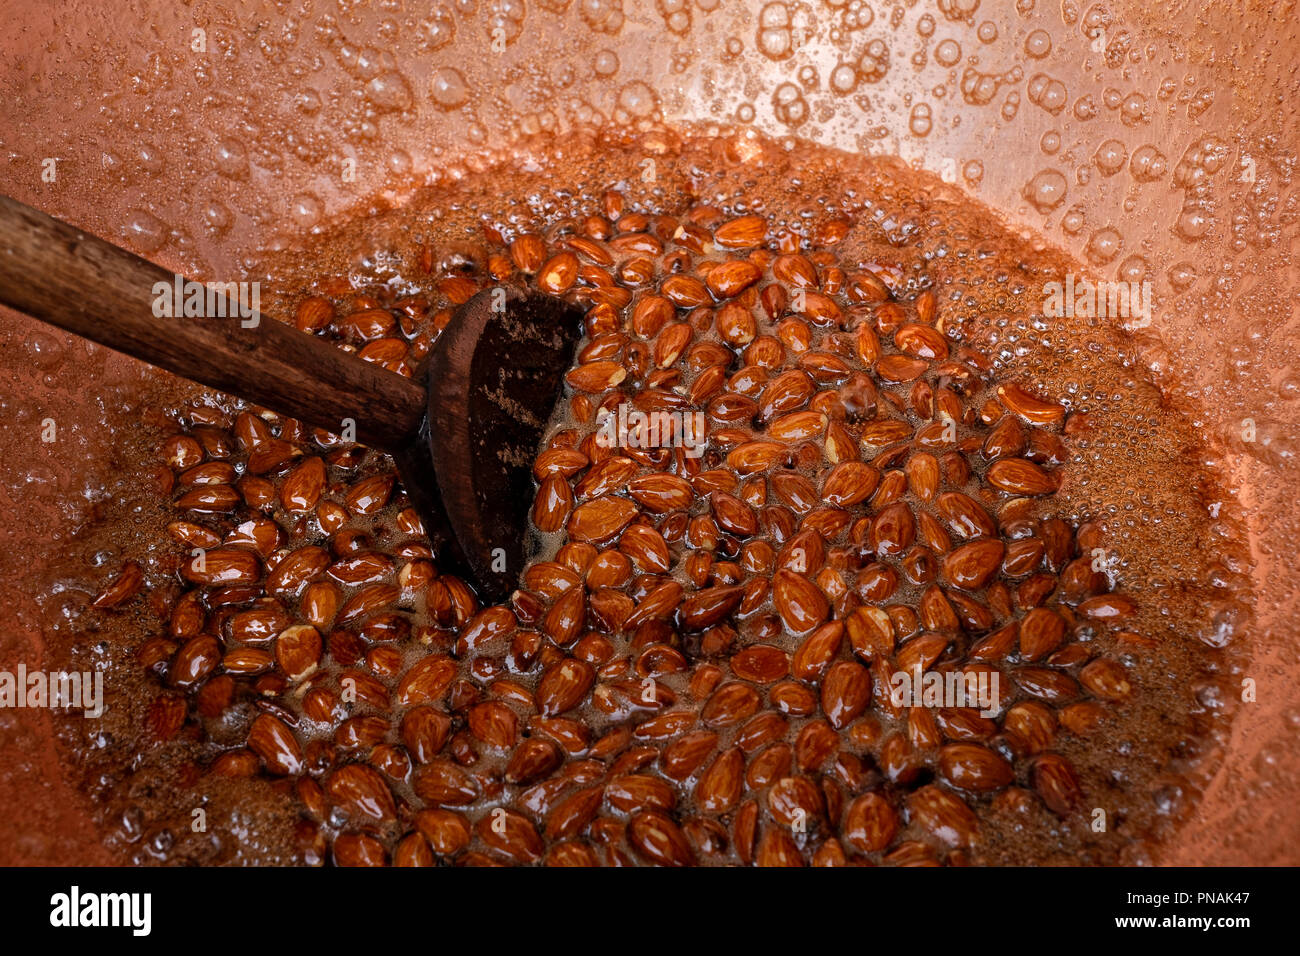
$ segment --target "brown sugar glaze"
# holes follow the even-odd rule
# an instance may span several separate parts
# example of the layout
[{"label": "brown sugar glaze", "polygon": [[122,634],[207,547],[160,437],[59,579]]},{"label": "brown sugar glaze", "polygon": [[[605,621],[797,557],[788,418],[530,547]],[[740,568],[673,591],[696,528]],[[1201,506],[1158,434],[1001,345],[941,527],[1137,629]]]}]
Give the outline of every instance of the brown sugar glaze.
[{"label": "brown sugar glaze", "polygon": [[[1239,642],[1250,604],[1240,530],[1190,409],[1176,407],[1145,373],[1138,341],[1099,319],[1043,319],[1043,286],[1080,267],[1033,237],[1016,236],[971,198],[900,163],[741,136],[708,137],[683,130],[620,140],[574,136],[352,218],[265,263],[262,306],[409,374],[459,298],[493,282],[553,282],[589,309],[587,358],[624,365],[611,390],[567,388],[553,424],[556,445],[577,447],[596,428],[594,410],[617,388],[629,401],[653,386],[680,396],[725,352],[725,373],[692,409],[751,386],[732,378],[747,367],[806,372],[820,395],[792,408],[779,456],[729,481],[688,474],[684,509],[652,479],[685,466],[644,460],[603,490],[668,546],[668,568],[616,532],[587,545],[571,523],[548,535],[511,611],[478,609],[465,589],[436,575],[385,457],[249,411],[234,400],[151,376],[137,427],[121,432],[112,448],[121,475],[96,524],[77,537],[44,594],[48,667],[105,667],[110,709],[102,720],[64,723],[65,764],[93,801],[111,854],[135,862],[535,863],[1129,863],[1153,861],[1217,766],[1241,683]],[[940,527],[954,550],[965,542],[934,501],[919,499],[906,462],[924,452],[941,462],[942,488],[982,502],[1004,544],[1034,536],[1053,549],[1033,570],[954,590],[943,556],[911,553]],[[962,714],[896,715],[882,696],[885,661],[931,659],[934,667],[996,666],[1007,705],[990,726]],[[752,339],[720,342],[715,301],[695,303],[696,285],[675,282],[668,324],[689,326],[689,343],[676,352],[635,308],[674,268],[698,276],[702,261],[759,261]],[[1015,383],[1064,409],[1060,420],[1012,425],[1059,490],[1022,497],[991,485],[986,439],[1007,412],[995,386]],[[942,329],[947,349],[912,380],[890,383],[864,363],[863,326],[879,339],[880,357],[907,366],[894,334],[902,322]],[[1040,603],[1064,611],[1065,636],[1029,661],[1015,640],[986,641],[1029,613],[1017,590],[1034,574],[1053,578]],[[221,550],[264,551],[229,583],[195,581],[190,547],[167,528],[180,520],[207,528]],[[827,604],[803,631],[801,582],[766,589],[794,531],[825,528],[816,569],[800,576]],[[802,484],[773,476],[798,475],[820,495],[835,464],[856,456],[874,470],[878,496],[843,506],[799,501]],[[723,604],[745,592],[721,617],[678,610],[625,629],[615,620],[669,581]],[[756,300],[774,279],[775,257],[797,253],[818,265],[805,314]],[[739,428],[764,441],[782,411],[738,423],[710,416],[701,472],[734,468]],[[959,398],[958,441],[973,473],[953,475],[948,444],[909,437],[940,421],[945,389]],[[291,513],[285,483],[311,457],[327,464],[322,507]],[[894,647],[872,652],[846,624],[861,606],[893,607]],[[892,501],[922,521],[899,553],[881,552],[872,520]],[[309,607],[274,563],[303,549],[316,594],[337,593],[338,609]],[[128,559],[144,569],[142,591],[112,609],[87,607]],[[761,246],[700,242],[725,222],[762,215]],[[636,258],[652,261],[648,281],[607,298],[594,283]],[[909,439],[862,442],[862,430],[881,417],[907,423]],[[1131,599],[1134,612],[1117,622],[1079,610],[1102,608],[1110,591]],[[319,615],[320,653],[283,637]],[[255,518],[279,527],[277,540],[242,539],[236,527]],[[887,598],[863,600],[885,564],[900,581]],[[923,627],[945,619],[926,593],[957,594],[949,627]],[[1114,582],[1084,567],[1095,546],[1106,555]],[[594,233],[612,264],[569,240]],[[832,660],[816,662],[809,633],[832,643]],[[918,414],[916,382],[930,384],[931,415]],[[542,240],[539,264],[514,240],[524,234]],[[201,503],[214,486],[235,489],[231,502]],[[834,424],[853,440],[827,453]],[[187,599],[200,613],[178,623],[177,606]],[[356,703],[341,701],[345,677],[358,687]],[[656,236],[643,249],[619,233]]]}]

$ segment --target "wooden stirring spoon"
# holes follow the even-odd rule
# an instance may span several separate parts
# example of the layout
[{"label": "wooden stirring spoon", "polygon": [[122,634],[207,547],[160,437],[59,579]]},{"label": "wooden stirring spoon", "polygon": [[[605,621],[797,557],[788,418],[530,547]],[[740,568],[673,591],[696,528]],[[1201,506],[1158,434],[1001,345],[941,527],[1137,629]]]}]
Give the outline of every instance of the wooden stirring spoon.
[{"label": "wooden stirring spoon", "polygon": [[353,421],[357,441],[392,455],[409,498],[420,515],[440,569],[469,578],[487,601],[505,600],[516,585],[525,560],[527,519],[532,497],[532,464],[581,332],[581,310],[558,299],[505,286],[483,290],[456,312],[426,363],[413,380],[352,356],[323,340],[257,314],[243,318],[228,299],[227,318],[157,318],[153,310],[159,282],[176,288],[183,280],[152,263],[6,196],[0,196],[0,303],[158,367],[336,434]]}]

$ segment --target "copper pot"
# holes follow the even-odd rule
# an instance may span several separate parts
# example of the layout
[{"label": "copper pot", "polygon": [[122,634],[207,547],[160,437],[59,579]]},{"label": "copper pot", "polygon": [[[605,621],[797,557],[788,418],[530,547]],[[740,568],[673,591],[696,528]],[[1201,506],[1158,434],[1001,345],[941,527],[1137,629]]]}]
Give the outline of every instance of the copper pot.
[{"label": "copper pot", "polygon": [[[1204,430],[1249,517],[1256,618],[1246,634],[1259,701],[1242,707],[1219,771],[1161,862],[1184,864],[1300,863],[1296,731],[1300,723],[1300,633],[1291,611],[1300,574],[1291,555],[1300,525],[1295,485],[1300,376],[1292,362],[1297,274],[1290,248],[1296,215],[1296,19],[1279,6],[1166,4],[948,0],[906,6],[849,0],[797,3],[600,0],[462,0],[441,4],[239,5],[59,1],[10,9],[0,67],[5,192],[179,270],[198,275],[236,274],[247,257],[310,231],[367,197],[396,202],[411,186],[448,177],[527,134],[604,123],[632,126],[687,120],[735,124],[851,150],[898,154],[955,184],[1111,277],[1152,280],[1158,320],[1142,341],[1146,361],[1193,396]],[[42,658],[41,618],[29,587],[99,495],[112,494],[112,432],[91,422],[130,420],[148,377],[137,365],[5,312],[1,411],[16,426],[0,432],[0,501],[8,518],[0,565],[0,603],[13,610],[0,644],[0,667]],[[106,860],[77,790],[64,778],[47,714],[17,710],[3,716],[0,798],[8,808],[2,863]],[[39,445],[33,437],[46,417],[72,422],[76,441]]]}]

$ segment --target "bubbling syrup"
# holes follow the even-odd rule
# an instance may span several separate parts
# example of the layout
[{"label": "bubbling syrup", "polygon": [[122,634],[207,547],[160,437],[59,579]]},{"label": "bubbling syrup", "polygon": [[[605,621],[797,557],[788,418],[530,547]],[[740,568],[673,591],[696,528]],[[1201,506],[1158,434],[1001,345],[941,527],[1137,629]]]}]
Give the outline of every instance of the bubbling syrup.
[{"label": "bubbling syrup", "polygon": [[[377,509],[347,507],[349,489],[394,475],[389,460],[269,416],[263,420],[290,448],[283,463],[255,476],[239,437],[241,402],[156,376],[138,407],[161,410],[120,436],[123,479],[99,521],[76,539],[57,575],[60,594],[94,595],[105,577],[86,558],[106,549],[139,562],[147,580],[142,597],[115,610],[66,609],[50,627],[50,656],[70,667],[104,667],[112,705],[103,720],[64,725],[67,766],[97,803],[107,846],[122,859],[143,863],[430,862],[502,861],[664,862],[686,855],[701,863],[851,860],[1006,864],[1152,862],[1218,765],[1241,663],[1233,636],[1250,623],[1241,536],[1193,411],[1176,406],[1142,366],[1143,341],[1106,318],[1046,316],[1046,286],[1086,271],[1038,239],[1015,234],[978,201],[893,159],[852,156],[804,144],[680,129],[623,137],[582,135],[519,149],[513,161],[364,210],[263,265],[265,312],[291,320],[313,295],[334,306],[320,333],[393,368],[413,372],[464,292],[500,281],[525,281],[509,245],[522,234],[540,238],[548,260],[574,235],[660,234],[639,253],[626,241],[607,277],[630,258],[686,253],[691,263],[746,261],[750,249],[674,244],[678,228],[695,223],[702,234],[746,215],[765,218],[764,248],[818,259],[817,290],[853,311],[840,286],[867,272],[881,281],[906,322],[929,321],[955,356],[984,356],[967,408],[996,407],[996,384],[1014,383],[1062,408],[1064,426],[1047,430],[1061,487],[1016,514],[1022,536],[1052,520],[1070,531],[1070,561],[1091,561],[1101,593],[1122,593],[1136,608],[1121,624],[1072,613],[1059,658],[1039,662],[1073,683],[1092,658],[1115,663],[1131,688],[1122,700],[1101,700],[1083,688],[1058,698],[1027,692],[1017,648],[989,659],[1009,697],[990,727],[907,717],[873,701],[855,725],[838,729],[824,760],[806,756],[828,715],[782,712],[761,680],[747,683],[782,728],[750,753],[737,726],[712,724],[702,711],[720,683],[738,682],[735,653],[760,642],[795,656],[806,636],[772,625],[768,610],[700,634],[669,623],[652,635],[681,666],[653,676],[675,697],[668,707],[613,702],[624,683],[643,684],[636,635],[586,619],[598,637],[557,646],[537,620],[516,625],[539,633],[544,651],[462,646],[469,614],[429,572],[400,487]],[[274,603],[278,629],[308,621],[301,596],[196,586],[182,575],[189,553],[167,527],[188,520],[227,537],[254,518],[275,523],[281,537],[263,559],[317,546],[335,563],[353,554],[374,555],[375,576],[339,586],[344,603],[367,587],[395,588],[386,635],[360,618],[323,627],[318,673],[290,680],[274,657],[274,634],[232,636],[234,614]],[[175,507],[186,487],[157,451],[173,435],[197,437],[205,457],[272,486],[268,500],[205,513]],[[438,755],[418,755],[404,730],[403,677],[433,654],[447,655],[449,684],[432,704],[448,721]],[[579,648],[593,655],[596,689],[563,715],[584,745],[557,745],[561,728],[537,707],[545,672]],[[340,529],[323,528],[320,512],[286,512],[278,493],[297,460],[314,455],[329,462],[323,499],[343,503]],[[176,674],[189,633],[174,634],[177,604],[196,589],[220,659],[197,680],[178,686]],[[1010,768],[1011,780],[976,791],[956,786],[942,749],[964,742]],[[703,797],[697,780],[730,747],[738,747],[746,780],[724,810]],[[862,850],[853,807],[868,792],[882,796],[898,817],[885,846]],[[272,719],[295,737],[293,772],[276,774],[248,737],[255,721]],[[681,780],[666,774],[669,747],[680,734],[718,732],[708,757]],[[594,410],[571,388],[557,407],[551,437],[594,431]],[[587,825],[546,829],[562,801],[590,788],[603,788]],[[876,381],[878,413],[908,420],[912,385]],[[959,626],[938,664],[960,666],[990,628]],[[692,713],[680,732],[663,738],[637,731],[661,710]],[[693,593],[687,535],[673,540],[669,577]],[[1078,784],[1068,808],[1052,805],[1054,760],[1069,767]],[[580,550],[563,529],[546,536],[534,567]],[[386,310],[390,330],[361,335],[345,319],[365,309]],[[434,798],[422,764],[432,761],[467,792]],[[541,774],[521,773],[515,756],[538,739],[551,757]],[[534,836],[493,838],[494,810],[526,821]],[[970,816],[971,839],[954,839],[943,818],[955,797]],[[879,605],[919,608],[926,586],[906,583]],[[646,849],[663,818],[679,829],[681,847]],[[431,834],[446,836],[448,812],[464,819],[464,844],[441,848]],[[791,470],[819,488],[830,464],[796,459]],[[269,651],[267,666],[240,674],[231,651]],[[1041,739],[1005,722],[1015,704],[1029,706]],[[338,694],[348,674],[370,689],[353,703]],[[500,737],[470,717],[478,714],[510,717]],[[699,323],[693,341],[720,343],[718,329]],[[857,311],[878,324],[880,300],[868,297]],[[629,395],[645,388],[651,367],[623,383]],[[906,458],[881,453],[879,472],[903,468]],[[727,448],[715,448],[703,467],[725,468]],[[620,587],[635,603],[646,589],[631,579]],[[574,288],[593,288],[585,257]],[[824,547],[852,551],[849,530]],[[977,449],[971,487],[987,472]],[[329,703],[309,702],[315,687],[329,688]],[[756,330],[779,339],[777,316]],[[740,344],[726,374],[746,366]],[[627,329],[641,286],[617,325]],[[870,555],[840,574],[851,583]],[[711,560],[739,563],[724,545]],[[846,638],[836,660],[855,660]],[[870,501],[846,509],[870,518]],[[877,450],[854,443],[867,463]]]}]

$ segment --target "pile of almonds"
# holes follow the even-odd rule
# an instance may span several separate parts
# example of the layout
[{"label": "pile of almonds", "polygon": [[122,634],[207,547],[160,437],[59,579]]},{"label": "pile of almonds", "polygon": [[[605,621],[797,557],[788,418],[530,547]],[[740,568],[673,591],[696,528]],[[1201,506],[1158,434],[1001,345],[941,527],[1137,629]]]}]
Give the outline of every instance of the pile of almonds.
[{"label": "pile of almonds", "polygon": [[[1071,527],[1053,512],[1075,419],[1024,383],[995,381],[987,358],[948,339],[933,288],[901,301],[902,276],[885,265],[842,263],[832,251],[849,226],[833,220],[805,238],[701,205],[678,218],[632,211],[611,191],[599,212],[537,234],[500,235],[446,263],[425,254],[421,296],[356,295],[346,282],[326,282],[297,309],[296,324],[401,374],[412,375],[459,303],[495,283],[525,284],[584,306],[587,328],[561,410],[537,459],[533,522],[545,545],[508,605],[482,607],[465,582],[441,573],[385,457],[251,407],[234,417],[196,406],[161,451],[185,591],[170,607],[170,628],[138,651],[159,686],[146,732],[154,742],[236,726],[241,745],[213,745],[210,775],[290,777],[302,811],[302,859],[343,865],[524,864],[921,864],[977,862],[985,815],[1037,804],[1069,826],[1084,817],[1085,793],[1058,740],[1092,734],[1132,691],[1124,666],[1093,651],[1103,629],[1139,646],[1144,638],[1121,630],[1135,608],[1094,566],[1093,551],[1105,545],[1096,526]],[[890,692],[892,674],[917,670],[999,675],[1001,705],[991,718],[974,707],[896,707]],[[700,455],[681,447],[605,447],[596,434],[622,404],[644,412],[705,413],[707,440]],[[95,603],[119,607],[143,588],[141,569],[129,564]]]}]

